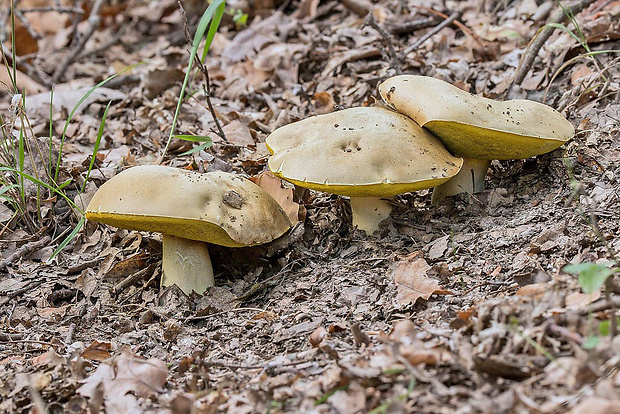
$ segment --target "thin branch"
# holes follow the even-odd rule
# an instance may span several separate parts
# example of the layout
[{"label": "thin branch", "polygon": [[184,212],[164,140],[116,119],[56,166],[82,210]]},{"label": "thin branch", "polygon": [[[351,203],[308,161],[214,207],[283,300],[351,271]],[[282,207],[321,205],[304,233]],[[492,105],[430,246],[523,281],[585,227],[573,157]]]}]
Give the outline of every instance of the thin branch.
[{"label": "thin branch", "polygon": [[403,73],[401,68],[400,63],[399,57],[394,47],[391,37],[387,31],[383,28],[376,22],[372,13],[368,13],[366,17],[362,26],[363,27],[367,25],[371,26],[374,29],[380,34],[386,44],[388,45],[391,62],[391,67],[395,69],[396,73],[399,75]]},{"label": "thin branch", "polygon": [[56,83],[61,79],[69,65],[74,62],[76,57],[82,52],[86,43],[91,37],[95,31],[99,26],[101,19],[99,12],[103,4],[104,0],[96,0],[88,20],[90,24],[87,31],[80,39],[76,45],[65,58],[63,62],[58,66],[52,77],[52,83]]},{"label": "thin branch", "polygon": [[402,52],[402,56],[405,57],[410,53],[418,48],[431,37],[439,32],[444,28],[451,24],[460,16],[460,12],[454,12],[441,23],[434,28],[413,44],[408,47]]},{"label": "thin branch", "polygon": [[[526,76],[529,72],[537,55],[542,47],[556,29],[548,24],[559,24],[565,22],[569,17],[565,11],[561,8],[553,13],[549,19],[547,24],[540,30],[535,38],[531,42],[518,67],[513,81],[509,90],[511,89],[513,85],[521,85]],[[565,9],[574,15],[586,8],[596,0],[580,0],[569,5]]]}]

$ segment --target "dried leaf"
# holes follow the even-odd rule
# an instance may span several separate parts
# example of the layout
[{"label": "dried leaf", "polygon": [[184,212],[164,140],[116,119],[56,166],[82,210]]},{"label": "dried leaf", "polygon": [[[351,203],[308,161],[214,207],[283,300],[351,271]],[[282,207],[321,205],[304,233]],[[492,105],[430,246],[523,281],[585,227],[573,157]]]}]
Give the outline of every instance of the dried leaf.
[{"label": "dried leaf", "polygon": [[252,180],[275,199],[287,215],[293,226],[299,221],[298,218],[300,205],[293,201],[293,188],[286,186],[283,181],[276,177],[268,171],[260,174],[252,179]]},{"label": "dried leaf", "polygon": [[103,361],[107,359],[111,356],[110,349],[111,351],[111,343],[105,342],[101,342],[94,340],[81,354],[82,358],[98,361]]},{"label": "dried leaf", "polygon": [[407,256],[402,261],[395,263],[391,271],[392,278],[396,284],[397,290],[397,294],[396,301],[402,305],[413,304],[420,298],[428,300],[433,293],[447,293],[440,286],[437,280],[427,277],[426,274],[431,268],[421,256],[421,252],[415,252]]}]

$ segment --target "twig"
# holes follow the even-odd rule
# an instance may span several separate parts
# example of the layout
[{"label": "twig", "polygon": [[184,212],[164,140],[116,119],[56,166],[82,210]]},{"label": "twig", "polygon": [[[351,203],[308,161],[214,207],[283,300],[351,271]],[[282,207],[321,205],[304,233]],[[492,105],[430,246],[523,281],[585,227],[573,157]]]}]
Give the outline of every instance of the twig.
[{"label": "twig", "polygon": [[384,41],[388,46],[391,63],[391,67],[395,69],[396,73],[399,75],[403,73],[400,66],[400,62],[399,57],[395,49],[391,38],[384,28],[383,28],[376,22],[374,18],[373,13],[368,13],[361,27],[368,25],[374,29],[380,34]]},{"label": "twig", "polygon": [[410,53],[415,50],[425,42],[431,37],[436,34],[444,28],[451,24],[460,16],[460,12],[454,12],[441,23],[434,28],[413,44],[408,47],[402,52],[402,56],[405,57]]},{"label": "twig", "polygon": [[35,251],[40,249],[48,244],[51,240],[51,236],[44,236],[43,238],[37,241],[30,242],[24,245],[18,249],[6,259],[0,260],[0,271],[4,270],[8,266],[12,264],[19,259],[26,256]]},{"label": "twig", "polygon": [[[521,85],[529,71],[534,61],[540,50],[556,28],[549,26],[549,24],[559,24],[565,22],[569,17],[561,7],[553,13],[549,19],[547,24],[540,30],[535,38],[531,42],[518,67],[513,81],[508,91],[515,85]],[[596,0],[580,0],[567,6],[565,9],[574,15],[580,12],[594,2]]]},{"label": "twig", "polygon": [[152,272],[154,265],[151,265],[134,273],[129,276],[116,285],[113,289],[113,294],[117,295],[122,291],[128,287],[140,281],[145,278],[145,276]]},{"label": "twig", "polygon": [[43,37],[42,35],[38,33],[31,27],[30,23],[26,17],[21,13],[21,11],[16,9],[15,12],[16,17],[17,17],[33,39],[38,40],[42,39]]},{"label": "twig", "polygon": [[[120,42],[121,37],[123,36],[126,30],[127,25],[123,25],[114,35],[110,40],[101,46],[95,49],[87,51],[84,51],[76,57],[76,62],[90,56],[97,55],[115,45]],[[109,82],[107,86],[109,88]]]},{"label": "twig", "polygon": [[227,368],[232,369],[240,369],[257,370],[261,370],[264,368],[261,366],[255,366],[241,365],[229,364],[225,362],[221,361],[203,361],[204,365],[207,366],[215,366]]},{"label": "twig", "polygon": [[[620,307],[620,297],[612,297],[611,299],[596,303],[589,306],[587,308],[581,309],[580,313],[583,315],[605,311],[610,309],[614,309]],[[610,324],[613,325],[613,323]]]},{"label": "twig", "polygon": [[57,68],[52,77],[52,83],[57,83],[64,74],[68,67],[83,50],[86,43],[91,37],[100,24],[101,18],[99,12],[103,4],[104,0],[96,0],[96,1],[92,8],[90,16],[88,20],[90,24],[88,30],[81,37],[78,43],[73,48]]},{"label": "twig", "polygon": [[4,342],[13,341],[17,341],[23,339],[23,334],[21,333],[12,333],[14,334],[8,333],[1,333],[0,331],[0,341],[6,341]]},{"label": "twig", "polygon": [[21,13],[46,12],[53,12],[73,14],[80,14],[80,15],[84,14],[84,10],[80,8],[73,7],[53,6],[47,7],[38,7],[19,9],[15,9]]},{"label": "twig", "polygon": [[580,345],[582,345],[584,341],[583,337],[578,333],[574,332],[570,330],[565,327],[560,326],[554,323],[552,323],[547,326],[547,329],[552,333],[557,334]]},{"label": "twig", "polygon": [[295,264],[301,261],[301,259],[297,259],[289,263],[274,275],[262,281],[256,283],[251,286],[250,289],[243,294],[230,301],[235,301],[242,302],[254,295],[260,290],[268,283],[279,277],[284,274],[284,272],[288,270]]},{"label": "twig", "polygon": [[412,33],[418,30],[426,28],[435,26],[439,23],[437,18],[433,16],[430,17],[409,21],[402,23],[388,24],[386,30],[395,35],[402,35]]},{"label": "twig", "polygon": [[27,285],[21,288],[11,292],[6,296],[0,300],[0,307],[4,306],[6,303],[15,297],[19,296],[28,291],[37,287],[43,283],[43,282],[42,278],[38,280],[34,281],[31,282]]},{"label": "twig", "polygon": [[184,320],[184,323],[200,321],[205,320],[218,316],[232,312],[245,311],[249,311],[266,312],[266,310],[258,308],[249,308],[243,307],[245,308],[236,308],[224,311],[214,313],[206,315],[200,316],[189,317]]}]

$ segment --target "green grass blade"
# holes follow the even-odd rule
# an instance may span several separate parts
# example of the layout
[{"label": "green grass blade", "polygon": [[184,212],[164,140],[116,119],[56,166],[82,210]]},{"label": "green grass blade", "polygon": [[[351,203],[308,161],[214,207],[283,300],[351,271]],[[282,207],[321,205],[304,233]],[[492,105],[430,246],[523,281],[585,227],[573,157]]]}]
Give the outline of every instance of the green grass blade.
[{"label": "green grass blade", "polygon": [[210,142],[206,143],[204,143],[198,146],[191,149],[180,154],[179,153],[180,156],[189,155],[200,151],[210,147],[213,144]]},{"label": "green grass blade", "polygon": [[[177,104],[169,136],[165,147],[160,158],[159,162],[162,162],[167,152],[174,134],[180,111],[180,110],[191,73],[191,69],[201,41],[216,11],[220,7],[225,7],[225,0],[215,0],[208,7],[203,14],[197,28],[193,41],[188,65]],[[214,29],[211,30],[217,30],[217,26],[213,25]],[[206,45],[204,50],[207,50]]]},{"label": "green grass blade", "polygon": [[66,200],[68,204],[77,210],[82,214],[84,214],[83,210],[79,207],[68,197],[61,191],[55,187],[36,178],[26,173],[10,167],[0,167],[0,171],[6,171],[15,173],[20,175],[32,182],[46,188],[52,192],[57,194]]},{"label": "green grass blade", "polygon": [[[20,136],[18,146],[18,163],[19,171],[23,173],[25,165],[25,139],[23,121],[23,116],[22,118],[22,124],[20,128]],[[23,201],[25,201],[25,197],[24,178],[21,174],[19,178],[20,195]]]},{"label": "green grass blade", "polygon": [[225,4],[223,4],[217,8],[215,13],[207,35],[205,39],[205,45],[203,49],[202,57],[201,58],[201,62],[204,62],[209,49],[211,45],[215,35],[218,29],[225,11]]},{"label": "green grass blade", "polygon": [[78,102],[74,107],[70,113],[65,123],[61,137],[58,158],[56,165],[56,170],[54,174],[54,181],[57,181],[60,168],[61,161],[63,148],[66,137],[66,133],[70,123],[77,110],[86,99],[99,88],[103,86],[113,79],[138,66],[144,63],[143,61],[131,66],[130,66],[100,82],[89,90]]},{"label": "green grass blade", "polygon": [[551,27],[562,30],[569,34],[572,37],[588,52],[590,52],[589,46],[587,44],[583,38],[581,38],[568,28],[565,25],[556,23],[550,23],[545,25],[547,27]]},{"label": "green grass blade", "polygon": [[109,101],[106,107],[101,120],[98,132],[90,162],[86,177],[81,190],[80,193],[83,193],[96,159],[97,154],[99,149],[105,126],[106,117],[112,101]]},{"label": "green grass blade", "polygon": [[211,143],[212,142],[212,138],[208,136],[187,135],[181,135],[183,134],[179,135],[174,135],[174,138],[176,138],[187,141],[194,142],[207,142]]},{"label": "green grass blade", "polygon": [[0,189],[0,197],[2,197],[4,193],[5,193],[10,190],[14,188],[16,188],[19,186],[16,184],[9,184],[11,185],[4,186],[1,188]]},{"label": "green grass blade", "polygon": [[52,175],[52,165],[53,137],[53,101],[54,89],[52,88],[50,92],[50,100],[49,129],[49,146],[48,169],[48,176],[51,177]]},{"label": "green grass blade", "polygon": [[85,216],[82,216],[77,224],[70,234],[65,238],[53,252],[49,259],[49,261],[53,260],[76,236],[81,229],[84,225],[86,220]]}]

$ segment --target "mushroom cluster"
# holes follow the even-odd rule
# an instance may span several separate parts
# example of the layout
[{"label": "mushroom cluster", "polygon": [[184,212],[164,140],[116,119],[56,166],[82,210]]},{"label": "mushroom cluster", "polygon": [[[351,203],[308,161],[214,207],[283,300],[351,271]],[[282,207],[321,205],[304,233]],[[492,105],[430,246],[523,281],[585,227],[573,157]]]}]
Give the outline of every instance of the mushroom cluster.
[{"label": "mushroom cluster", "polygon": [[268,166],[276,176],[300,186],[350,197],[354,225],[369,233],[377,229],[379,222],[388,216],[391,210],[386,198],[400,193],[435,187],[431,201],[435,203],[448,196],[463,192],[474,193],[484,191],[484,179],[491,160],[527,158],[554,150],[574,135],[574,127],[561,114],[544,104],[526,100],[496,101],[468,93],[444,81],[424,76],[401,75],[388,79],[379,86],[381,97],[398,113],[380,108],[354,108],[309,118],[277,129],[265,141],[272,154]]},{"label": "mushroom cluster", "polygon": [[130,168],[113,177],[100,187],[87,207],[86,217],[90,220],[121,228],[162,233],[163,257],[162,265],[163,271],[162,286],[175,284],[188,295],[192,290],[200,294],[215,283],[207,242],[229,247],[245,247],[270,242],[285,233],[291,226],[289,219],[275,199],[254,183],[234,174],[219,172],[202,173],[163,166],[149,165]]}]

